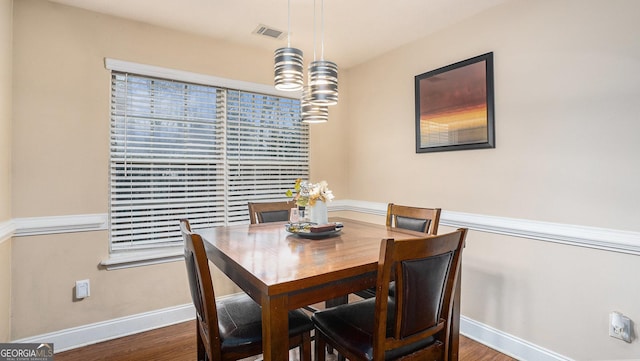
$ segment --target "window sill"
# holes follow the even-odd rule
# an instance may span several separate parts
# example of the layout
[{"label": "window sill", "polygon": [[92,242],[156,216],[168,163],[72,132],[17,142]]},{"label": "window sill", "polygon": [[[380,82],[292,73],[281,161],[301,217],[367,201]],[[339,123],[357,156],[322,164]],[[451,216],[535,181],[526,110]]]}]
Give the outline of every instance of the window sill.
[{"label": "window sill", "polygon": [[173,247],[167,249],[143,251],[130,251],[119,253],[113,253],[109,255],[109,258],[101,261],[100,266],[107,270],[113,270],[137,267],[172,262],[184,260],[184,251],[182,247]]}]

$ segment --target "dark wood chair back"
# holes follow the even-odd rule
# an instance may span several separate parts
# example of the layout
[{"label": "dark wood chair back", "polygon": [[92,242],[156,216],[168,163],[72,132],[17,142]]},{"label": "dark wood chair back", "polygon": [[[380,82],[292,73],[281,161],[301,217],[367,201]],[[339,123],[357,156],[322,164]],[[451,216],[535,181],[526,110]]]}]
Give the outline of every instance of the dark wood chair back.
[{"label": "dark wood chair back", "polygon": [[287,221],[289,220],[290,212],[291,208],[296,207],[295,202],[291,201],[282,201],[280,202],[262,202],[258,203],[254,202],[249,202],[248,205],[250,220],[250,224],[255,224],[272,222]]},{"label": "dark wood chair back", "polygon": [[[400,240],[382,239],[377,271],[377,298],[338,306],[334,308],[316,312],[312,318],[316,327],[316,361],[325,361],[323,351],[326,345],[333,347],[343,356],[350,360],[446,360],[450,343],[454,293],[461,265],[461,255],[467,231],[461,228],[454,232],[438,236]],[[391,278],[395,278],[396,296],[388,296]]]},{"label": "dark wood chair back", "polygon": [[215,301],[215,295],[207,258],[202,238],[197,234],[191,232],[191,228],[188,220],[182,219],[180,225],[184,242],[184,254],[192,299],[196,310],[198,356],[200,361],[202,354],[210,355],[211,359],[222,360],[221,352],[217,313]]},{"label": "dark wood chair back", "polygon": [[432,235],[436,235],[438,229],[441,211],[441,208],[426,208],[398,205],[389,202],[387,209],[386,225],[390,227],[394,227],[412,230]]},{"label": "dark wood chair back", "polygon": [[[392,275],[395,275],[396,290],[395,298],[376,297],[376,311],[374,343],[374,359],[383,360],[387,349],[397,349],[406,345],[415,344],[418,340],[435,337],[436,341],[432,346],[415,352],[425,355],[437,354],[441,360],[449,347],[451,314],[453,309],[453,296],[461,264],[461,255],[467,230],[461,228],[455,232],[439,236],[409,240],[399,240],[387,239],[382,242],[378,271],[377,287],[383,294],[387,294]],[[387,325],[388,301],[394,300],[395,304],[391,309],[393,324]],[[388,329],[393,331],[387,333]]]}]

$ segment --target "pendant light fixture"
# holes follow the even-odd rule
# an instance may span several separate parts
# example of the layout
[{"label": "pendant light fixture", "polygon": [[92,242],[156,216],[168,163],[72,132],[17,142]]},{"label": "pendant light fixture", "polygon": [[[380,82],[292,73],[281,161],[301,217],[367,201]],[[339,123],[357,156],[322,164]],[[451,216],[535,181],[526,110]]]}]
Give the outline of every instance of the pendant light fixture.
[{"label": "pendant light fixture", "polygon": [[321,56],[320,60],[315,60],[315,0],[314,1],[314,60],[309,66],[309,80],[310,94],[309,101],[315,105],[326,106],[338,104],[338,66],[333,62],[324,60],[324,0],[321,0]]},{"label": "pendant light fixture", "polygon": [[302,92],[301,105],[301,114],[302,122],[307,123],[323,123],[328,121],[328,107],[326,106],[312,104],[310,101],[310,87],[306,86]]},{"label": "pendant light fixture", "polygon": [[299,49],[291,47],[290,39],[291,35],[290,28],[290,0],[288,1],[287,47],[278,49],[275,51],[274,58],[275,63],[274,68],[275,88],[279,90],[288,91],[298,91],[303,89],[303,52]]}]

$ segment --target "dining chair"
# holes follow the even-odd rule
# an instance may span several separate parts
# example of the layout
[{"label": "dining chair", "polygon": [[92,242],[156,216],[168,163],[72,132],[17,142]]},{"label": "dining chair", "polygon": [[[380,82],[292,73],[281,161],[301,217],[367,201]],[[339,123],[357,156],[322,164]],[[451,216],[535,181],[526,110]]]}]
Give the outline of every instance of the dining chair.
[{"label": "dining chair", "polygon": [[[216,301],[210,270],[203,241],[199,234],[192,232],[188,220],[182,219],[180,224],[184,242],[184,254],[192,299],[196,310],[197,338],[197,360],[216,361],[236,360],[257,355],[262,353],[262,318],[261,307],[247,295],[243,293],[229,296]],[[313,325],[308,316],[300,310],[289,311],[289,344],[291,348],[300,346],[300,360],[311,361],[311,332]]]},{"label": "dining chair", "polygon": [[[438,229],[441,211],[441,208],[426,208],[398,205],[389,202],[387,207],[386,220],[386,226],[410,230],[424,233],[430,235],[436,235]],[[362,298],[371,298],[375,297],[376,291],[374,287],[359,291],[354,293]],[[392,295],[395,291],[395,287],[392,282],[390,290]]]},{"label": "dining chair", "polygon": [[[384,295],[315,312],[311,317],[315,327],[315,361],[325,361],[325,347],[329,345],[349,360],[379,361],[392,359],[409,360],[447,360],[450,341],[454,293],[461,265],[461,257],[467,229],[459,229],[454,232],[442,235],[400,240],[382,239],[377,270],[377,283],[378,295]],[[392,274],[396,281],[396,293],[394,297],[388,296],[388,290]]]},{"label": "dining chair", "polygon": [[418,207],[397,205],[389,202],[387,209],[386,220],[386,225],[390,227],[394,227],[416,231],[432,235],[436,235],[438,229],[441,211],[441,208],[424,208]]},{"label": "dining chair", "polygon": [[279,202],[248,202],[248,207],[251,224],[266,223],[271,222],[288,221],[289,219],[291,208],[297,207],[293,201],[281,201]]}]

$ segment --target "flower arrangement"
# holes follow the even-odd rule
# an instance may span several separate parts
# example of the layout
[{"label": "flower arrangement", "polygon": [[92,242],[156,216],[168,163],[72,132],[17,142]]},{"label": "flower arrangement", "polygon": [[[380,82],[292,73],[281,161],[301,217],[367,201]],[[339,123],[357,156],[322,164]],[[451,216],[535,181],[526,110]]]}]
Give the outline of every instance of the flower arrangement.
[{"label": "flower arrangement", "polygon": [[298,178],[295,183],[294,189],[296,193],[294,197],[292,190],[287,190],[286,195],[289,197],[293,197],[293,199],[299,207],[314,206],[318,200],[325,202],[325,203],[331,201],[334,197],[333,193],[328,187],[328,183],[324,180],[317,183],[311,183],[305,180]]}]

